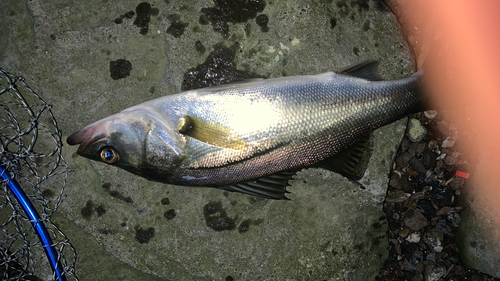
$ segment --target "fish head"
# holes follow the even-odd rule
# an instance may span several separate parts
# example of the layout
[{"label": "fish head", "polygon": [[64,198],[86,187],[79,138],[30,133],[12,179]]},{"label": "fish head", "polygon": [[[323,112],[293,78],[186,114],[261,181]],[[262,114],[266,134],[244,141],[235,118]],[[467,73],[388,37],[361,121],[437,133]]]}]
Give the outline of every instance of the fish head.
[{"label": "fish head", "polygon": [[149,108],[133,107],[96,122],[74,133],[67,138],[67,143],[71,145],[80,145],[76,154],[97,161],[116,166],[151,180],[165,181],[158,177],[168,176],[179,166],[185,158],[185,138],[166,120]]}]

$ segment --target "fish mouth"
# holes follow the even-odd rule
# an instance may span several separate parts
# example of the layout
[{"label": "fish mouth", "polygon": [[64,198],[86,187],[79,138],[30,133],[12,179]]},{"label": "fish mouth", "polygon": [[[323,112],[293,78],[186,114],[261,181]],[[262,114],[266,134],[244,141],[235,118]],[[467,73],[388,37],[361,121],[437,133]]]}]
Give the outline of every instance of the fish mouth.
[{"label": "fish mouth", "polygon": [[80,144],[76,154],[83,155],[86,149],[91,145],[96,143],[107,136],[104,132],[96,132],[97,126],[89,126],[70,135],[65,141],[70,145],[76,145]]}]

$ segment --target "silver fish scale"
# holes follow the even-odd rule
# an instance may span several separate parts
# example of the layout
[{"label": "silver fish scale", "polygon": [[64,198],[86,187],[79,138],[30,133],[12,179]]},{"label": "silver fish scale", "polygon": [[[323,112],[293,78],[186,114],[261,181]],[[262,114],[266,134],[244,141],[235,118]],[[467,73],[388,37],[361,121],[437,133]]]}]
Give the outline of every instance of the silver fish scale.
[{"label": "silver fish scale", "polygon": [[244,149],[223,148],[187,136],[186,157],[182,164],[167,181],[174,184],[191,185],[218,186],[259,177],[285,170],[305,167],[330,157],[349,146],[371,131],[381,126],[388,124],[416,111],[420,100],[417,91],[418,75],[394,81],[371,82],[363,79],[331,73],[325,73],[313,76],[287,77],[252,82],[248,85],[220,87],[217,91],[203,89],[166,97],[151,101],[151,105],[166,114],[172,123],[184,116],[188,115],[203,119],[228,129],[231,137],[239,140],[246,144]]}]

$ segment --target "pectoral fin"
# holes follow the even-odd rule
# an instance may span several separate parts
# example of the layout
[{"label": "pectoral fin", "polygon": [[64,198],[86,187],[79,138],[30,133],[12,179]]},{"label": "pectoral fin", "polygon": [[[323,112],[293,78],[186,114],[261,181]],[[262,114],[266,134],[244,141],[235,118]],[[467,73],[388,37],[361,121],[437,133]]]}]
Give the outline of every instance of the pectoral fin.
[{"label": "pectoral fin", "polygon": [[179,119],[177,128],[181,134],[191,137],[198,140],[212,145],[230,149],[241,150],[245,149],[247,147],[247,143],[243,141],[240,137],[234,134],[227,128],[218,124],[192,116],[187,115]]}]

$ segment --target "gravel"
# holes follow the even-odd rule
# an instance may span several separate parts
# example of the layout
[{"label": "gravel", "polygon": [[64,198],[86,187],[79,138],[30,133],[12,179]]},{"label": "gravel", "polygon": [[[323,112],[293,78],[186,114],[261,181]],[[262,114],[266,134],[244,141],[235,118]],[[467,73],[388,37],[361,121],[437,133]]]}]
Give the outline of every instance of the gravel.
[{"label": "gravel", "polygon": [[376,280],[424,280],[428,281],[449,280],[471,280],[484,281],[500,280],[475,270],[465,268],[460,261],[455,241],[455,231],[460,222],[460,214],[463,209],[458,200],[466,179],[456,176],[457,171],[469,172],[468,165],[459,152],[455,149],[455,142],[460,141],[459,133],[435,111],[428,111],[411,116],[406,136],[395,159],[388,191],[384,208],[389,225],[388,237],[390,246],[389,255]]}]

